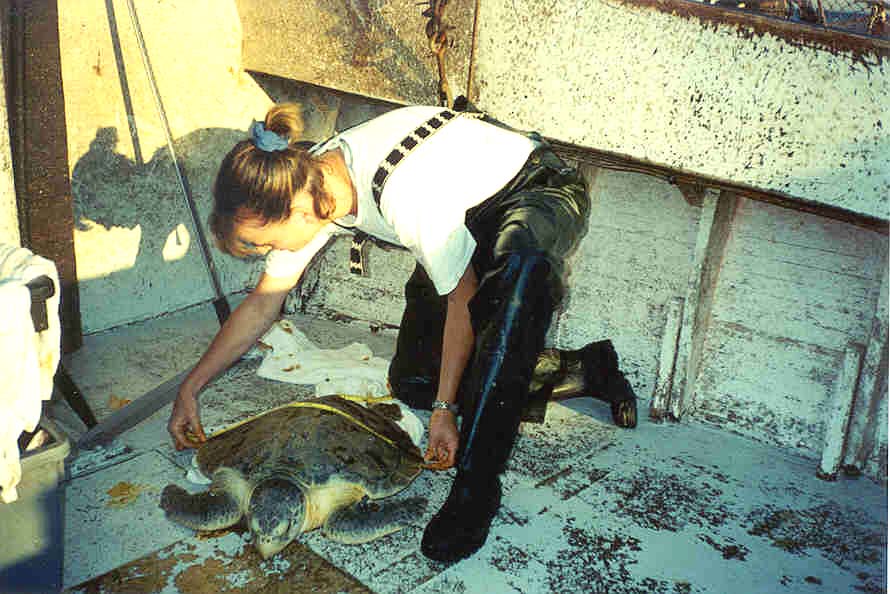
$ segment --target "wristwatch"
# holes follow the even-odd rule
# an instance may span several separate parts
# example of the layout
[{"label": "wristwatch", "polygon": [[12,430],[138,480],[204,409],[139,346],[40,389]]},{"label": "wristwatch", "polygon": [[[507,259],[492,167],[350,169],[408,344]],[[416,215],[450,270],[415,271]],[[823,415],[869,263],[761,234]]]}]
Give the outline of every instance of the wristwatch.
[{"label": "wristwatch", "polygon": [[457,417],[459,414],[459,407],[455,404],[440,400],[434,400],[432,407],[433,410],[440,409],[448,410]]}]

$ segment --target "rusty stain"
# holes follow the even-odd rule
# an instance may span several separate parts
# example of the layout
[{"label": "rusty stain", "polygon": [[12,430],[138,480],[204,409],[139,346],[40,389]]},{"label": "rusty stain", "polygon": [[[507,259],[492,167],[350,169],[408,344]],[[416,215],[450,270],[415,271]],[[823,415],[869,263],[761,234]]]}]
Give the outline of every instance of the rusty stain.
[{"label": "rusty stain", "polygon": [[[383,0],[373,3],[362,0],[306,0],[301,3],[302,10],[294,11],[290,3],[284,0],[267,1],[259,11],[256,4],[241,1],[252,8],[244,11],[244,65],[246,69],[303,81],[388,101],[422,103],[435,101],[438,78],[435,61],[424,32],[422,10],[415,2],[403,0]],[[448,35],[457,41],[448,51],[448,75],[463,87],[472,51],[471,41],[475,19],[475,2],[471,0],[450,0],[448,22],[455,30]],[[318,42],[296,52],[286,39],[310,35]],[[283,41],[274,41],[277,35]]]},{"label": "rusty stain", "polygon": [[107,507],[118,508],[128,505],[137,499],[140,494],[148,488],[144,485],[134,484],[122,480],[106,491],[110,498],[106,504]]},{"label": "rusty stain", "polygon": [[230,571],[230,563],[224,563],[216,557],[210,557],[201,564],[189,566],[176,576],[174,581],[178,591],[196,594],[215,594],[221,592],[227,592],[248,591],[243,588],[235,588],[225,577]]},{"label": "rusty stain", "polygon": [[283,372],[290,372],[300,368],[300,364],[294,364],[282,369]]},{"label": "rusty stain", "polygon": [[273,560],[264,561],[254,549],[245,546],[233,555],[217,549],[203,553],[194,543],[180,541],[77,586],[71,592],[116,594],[164,591],[174,585],[177,591],[199,594],[268,592],[276,593],[305,592],[342,592],[352,594],[370,594],[370,590],[350,575],[333,565],[301,543],[292,543]]},{"label": "rusty stain", "polygon": [[108,404],[109,408],[114,411],[118,410],[131,403],[132,401],[129,399],[119,397],[112,393],[109,397]]},{"label": "rusty stain", "polygon": [[627,5],[649,8],[683,18],[696,18],[717,28],[722,25],[734,26],[741,37],[747,38],[769,34],[782,39],[794,47],[818,49],[827,51],[834,55],[848,53],[853,60],[860,63],[867,68],[881,65],[884,58],[890,56],[890,43],[882,40],[784,20],[682,0],[620,0]]},{"label": "rusty stain", "polygon": [[127,594],[135,592],[161,592],[165,587],[169,578],[177,564],[177,559],[173,557],[159,558],[157,552],[140,560],[112,570],[100,578],[91,580],[71,589],[71,592],[81,592],[85,594]]}]

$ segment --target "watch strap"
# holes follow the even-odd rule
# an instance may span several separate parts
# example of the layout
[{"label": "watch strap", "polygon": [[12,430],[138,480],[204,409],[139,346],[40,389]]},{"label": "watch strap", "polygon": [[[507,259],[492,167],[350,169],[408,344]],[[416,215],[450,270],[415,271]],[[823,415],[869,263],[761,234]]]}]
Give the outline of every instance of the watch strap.
[{"label": "watch strap", "polygon": [[455,404],[440,400],[434,400],[432,404],[432,410],[441,409],[447,410],[456,416],[460,415],[459,414],[459,407]]}]

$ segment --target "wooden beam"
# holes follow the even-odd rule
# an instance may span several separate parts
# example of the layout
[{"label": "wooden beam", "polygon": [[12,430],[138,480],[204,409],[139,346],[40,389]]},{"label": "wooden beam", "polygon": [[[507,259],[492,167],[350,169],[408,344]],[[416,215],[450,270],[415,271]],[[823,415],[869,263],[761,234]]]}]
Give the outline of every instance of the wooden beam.
[{"label": "wooden beam", "polygon": [[[15,246],[21,246],[21,238],[15,194],[14,170],[11,140],[9,133],[11,128],[7,125],[2,125],[0,129],[0,241]],[[9,10],[8,3],[0,3],[0,68],[0,89],[4,90],[0,98],[0,121],[8,124],[11,113],[8,103],[9,98],[5,90],[9,88],[7,78],[10,72],[10,63]]]},{"label": "wooden beam", "polygon": [[683,312],[683,298],[675,297],[668,303],[662,339],[658,370],[649,413],[650,418],[655,421],[662,421],[670,415],[670,399],[674,376],[678,343]]},{"label": "wooden beam", "polygon": [[696,379],[700,368],[706,330],[710,320],[716,286],[731,231],[733,217],[738,205],[738,197],[731,193],[709,189],[705,192],[694,253],[687,286],[670,401],[671,414],[677,419],[681,418],[688,406],[692,403]]},{"label": "wooden beam", "polygon": [[890,56],[890,41],[881,38],[823,26],[818,24],[797,22],[764,14],[757,14],[745,9],[732,8],[685,0],[620,0],[621,3],[634,7],[648,7],[672,15],[677,18],[696,19],[702,23],[707,23],[713,26],[732,27],[738,30],[740,35],[750,37],[754,32],[758,35],[769,35],[785,40],[789,45],[815,48],[833,53],[849,53],[857,60],[868,66],[879,66],[883,58]]},{"label": "wooden beam", "polygon": [[705,187],[730,192],[745,198],[848,223],[887,235],[890,231],[890,224],[885,220],[854,212],[835,206],[807,201],[803,199],[773,191],[759,189],[725,180],[675,169],[623,155],[565,142],[552,138],[546,138],[557,154],[564,159],[570,159],[611,170],[639,173],[659,178],[670,184],[677,185],[686,200],[695,205],[701,205],[695,189]]},{"label": "wooden beam", "polygon": [[60,278],[60,316],[62,331],[62,350],[66,353],[78,349],[82,343],[82,332],[79,304],[79,296],[74,247],[74,221],[68,162],[65,106],[62,85],[57,0],[14,0],[13,37],[21,40],[22,54],[16,62],[21,71],[12,76],[15,114],[10,120],[13,126],[13,147],[18,149],[15,159],[20,171],[17,193],[23,220],[23,245],[35,253],[55,262]]},{"label": "wooden beam", "polygon": [[885,387],[888,370],[887,358],[888,354],[888,261],[886,251],[884,257],[879,260],[882,267],[881,283],[869,338],[866,348],[849,428],[844,456],[844,466],[846,471],[858,472],[865,466],[866,460],[871,453],[871,444],[874,442],[879,423],[887,423],[887,419],[880,416],[881,401],[887,397]]},{"label": "wooden beam", "polygon": [[188,369],[161,384],[113,413],[93,427],[80,437],[77,443],[78,449],[88,449],[109,442],[122,433],[146,419],[166,405],[174,401],[180,385],[190,371],[190,366]]},{"label": "wooden beam", "polygon": [[820,466],[817,476],[824,480],[835,480],[842,460],[847,433],[863,356],[864,346],[856,343],[850,342],[847,347],[844,354],[841,371],[834,385],[831,403],[828,410],[825,434],[825,441]]}]

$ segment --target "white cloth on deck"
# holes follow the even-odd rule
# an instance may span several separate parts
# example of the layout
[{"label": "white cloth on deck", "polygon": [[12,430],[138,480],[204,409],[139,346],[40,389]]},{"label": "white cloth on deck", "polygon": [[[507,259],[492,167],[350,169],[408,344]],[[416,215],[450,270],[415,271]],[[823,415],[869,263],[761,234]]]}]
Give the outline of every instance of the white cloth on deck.
[{"label": "white cloth on deck", "polygon": [[[0,377],[4,378],[4,386],[0,393],[0,475],[0,500],[8,504],[18,498],[16,487],[21,480],[22,473],[17,440],[23,431],[34,431],[40,420],[43,401],[52,397],[53,379],[60,359],[59,282],[57,271],[53,262],[36,255],[24,248],[0,243],[0,309],[2,320],[0,327]],[[41,332],[35,332],[31,315],[31,298],[27,283],[43,274],[51,278],[55,288],[54,295],[46,301],[48,328]]]},{"label": "white cloth on deck", "polygon": [[[374,356],[369,347],[358,342],[340,349],[320,349],[288,320],[279,320],[260,340],[260,347],[266,354],[256,373],[264,378],[298,384],[314,384],[316,397],[334,394],[353,396],[382,397],[391,395],[387,382],[389,360]],[[424,433],[424,425],[411,409],[394,398],[392,403],[397,404],[402,412],[402,419],[396,423],[408,433],[414,443],[419,446]]]},{"label": "white cloth on deck", "polygon": [[363,344],[355,343],[340,349],[322,349],[316,346],[288,320],[279,320],[260,340],[260,348],[267,352],[257,372],[260,377],[297,384],[315,384],[315,395],[345,394],[363,396],[388,396],[387,379],[388,361],[374,356],[370,348]]}]

